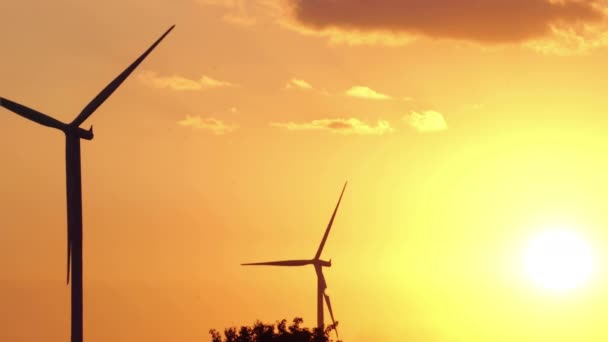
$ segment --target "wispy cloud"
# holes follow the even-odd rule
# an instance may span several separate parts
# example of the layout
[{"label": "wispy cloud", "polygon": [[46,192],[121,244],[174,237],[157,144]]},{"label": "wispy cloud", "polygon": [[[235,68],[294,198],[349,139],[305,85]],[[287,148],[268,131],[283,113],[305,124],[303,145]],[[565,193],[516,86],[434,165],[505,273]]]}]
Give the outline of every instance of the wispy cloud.
[{"label": "wispy cloud", "polygon": [[235,125],[229,125],[218,119],[211,117],[203,118],[200,116],[191,116],[187,115],[186,118],[177,122],[180,126],[189,127],[194,129],[205,130],[210,131],[217,135],[222,135],[236,130],[239,127]]},{"label": "wispy cloud", "polygon": [[321,131],[326,131],[339,134],[348,135],[382,135],[393,131],[388,121],[382,120],[378,120],[375,126],[363,122],[355,118],[344,119],[340,117],[335,119],[322,119],[314,120],[310,122],[302,123],[289,122],[285,123],[270,123],[271,126],[284,128],[293,131],[308,131],[312,130]]},{"label": "wispy cloud", "polygon": [[252,26],[256,24],[256,19],[253,17],[249,16],[245,14],[227,14],[223,16],[223,20],[229,23],[240,26]]},{"label": "wispy cloud", "polygon": [[235,84],[225,81],[221,81],[204,75],[200,78],[198,80],[190,79],[177,75],[169,76],[159,76],[155,71],[144,71],[138,76],[141,82],[149,86],[156,88],[168,88],[177,91],[196,91],[214,88],[231,87],[236,86]]},{"label": "wispy cloud", "polygon": [[348,96],[367,99],[380,100],[386,100],[391,99],[391,96],[377,92],[370,88],[365,86],[353,86],[344,93]]},{"label": "wispy cloud", "polygon": [[[412,97],[394,98],[389,95],[378,92],[366,86],[354,86],[344,91],[344,95],[363,99],[380,100],[389,100],[393,99],[405,101],[413,101]],[[341,94],[337,93],[333,94],[323,88],[317,89],[308,82],[302,79],[293,78],[286,82],[285,88],[288,89],[313,90],[323,96],[337,96]]]},{"label": "wispy cloud", "polygon": [[[544,54],[549,54],[566,56],[577,55],[587,55],[594,50],[608,46],[608,15],[602,21],[594,24],[588,23],[582,23],[575,26],[564,23],[555,23],[550,26],[550,38],[540,38],[531,40],[524,43],[525,46]],[[608,8],[603,8],[603,13],[608,13]]]},{"label": "wispy cloud", "polygon": [[301,79],[292,78],[292,79],[287,82],[285,88],[290,89],[301,89],[308,90],[313,89],[313,88],[310,83],[307,82]]},{"label": "wispy cloud", "polygon": [[240,26],[252,26],[256,24],[256,18],[250,14],[248,7],[246,6],[247,0],[195,0],[199,3],[206,6],[211,6],[223,8],[226,12],[222,18],[225,22]]},{"label": "wispy cloud", "polygon": [[430,111],[418,112],[412,112],[408,115],[403,118],[405,122],[417,130],[421,132],[434,132],[446,130],[448,129],[447,123],[441,113],[435,111],[429,110]]},{"label": "wispy cloud", "polygon": [[283,27],[306,36],[315,36],[327,38],[330,45],[346,45],[350,46],[371,45],[398,46],[402,46],[415,41],[418,37],[413,35],[377,30],[368,31],[359,29],[347,30],[334,27],[326,27],[321,29],[313,28],[301,24],[295,20],[287,18],[281,18],[276,21]]}]

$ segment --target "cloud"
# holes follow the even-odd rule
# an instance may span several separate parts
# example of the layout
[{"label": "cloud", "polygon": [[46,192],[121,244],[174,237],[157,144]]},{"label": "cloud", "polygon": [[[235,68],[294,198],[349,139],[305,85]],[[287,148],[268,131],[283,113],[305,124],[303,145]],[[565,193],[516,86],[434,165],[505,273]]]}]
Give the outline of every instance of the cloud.
[{"label": "cloud", "polygon": [[420,112],[413,112],[403,118],[404,121],[417,130],[421,132],[435,132],[440,131],[447,130],[448,126],[442,114],[435,111],[430,110],[419,113]]},{"label": "cloud", "polygon": [[536,39],[528,41],[524,45],[541,53],[546,54],[569,55],[582,55],[587,54],[594,50],[608,45],[608,20],[605,20],[600,23],[594,25],[582,23],[578,25],[555,24],[550,26],[551,34],[551,39]]},{"label": "cloud", "polygon": [[235,125],[229,125],[220,120],[211,117],[205,118],[201,118],[201,116],[191,116],[187,115],[186,118],[177,122],[180,125],[186,127],[190,127],[194,129],[207,130],[212,132],[217,135],[222,135],[236,130],[239,127]]},{"label": "cloud", "polygon": [[286,89],[292,89],[309,90],[313,90],[320,95],[325,96],[330,96],[331,94],[325,89],[315,89],[311,84],[304,80],[300,79],[293,78],[287,82],[285,86]]},{"label": "cloud", "polygon": [[149,71],[144,71],[139,76],[140,80],[147,85],[156,88],[168,88],[177,91],[194,91],[214,88],[229,87],[235,86],[236,85],[229,82],[217,80],[207,76],[203,76],[197,80],[190,79],[177,75],[166,77],[158,76],[157,72]]},{"label": "cloud", "polygon": [[258,4],[251,1],[243,0],[195,0],[201,4],[207,6],[219,7],[224,9],[225,13],[222,18],[225,22],[240,26],[254,26],[257,22],[256,18],[251,13],[251,11],[247,4]]},{"label": "cloud", "polygon": [[379,93],[375,91],[368,87],[362,86],[353,86],[345,92],[346,95],[354,97],[377,100],[387,100],[392,98],[385,94]]},{"label": "cloud", "polygon": [[522,43],[539,51],[550,52],[566,49],[582,50],[608,44],[606,30],[608,26],[608,6],[605,1],[597,0],[411,0],[287,0],[285,9],[289,18],[283,23],[288,27],[304,34],[315,34],[329,37],[331,42],[341,42],[351,44],[374,44],[397,45],[405,44],[419,37],[425,37],[471,41],[486,44]]},{"label": "cloud", "polygon": [[397,33],[381,31],[368,31],[357,29],[346,30],[334,27],[330,27],[323,29],[317,29],[305,26],[291,19],[287,16],[289,18],[280,18],[276,21],[283,27],[299,33],[306,36],[318,36],[327,38],[330,45],[336,45],[343,44],[352,46],[365,45],[401,46],[415,41],[417,37],[401,33]]},{"label": "cloud", "polygon": [[284,128],[291,131],[307,131],[311,130],[324,131],[346,135],[381,135],[392,132],[393,130],[388,122],[380,119],[375,126],[369,125],[355,118],[344,119],[338,118],[336,119],[322,119],[316,120],[306,123],[296,123],[292,122],[282,123],[270,123],[271,126]]},{"label": "cloud", "polygon": [[223,20],[229,23],[240,26],[252,26],[256,24],[256,19],[253,17],[247,15],[231,14],[227,14],[223,16]]},{"label": "cloud", "polygon": [[285,88],[290,89],[303,89],[307,90],[313,88],[309,83],[303,80],[294,78],[287,82]]}]

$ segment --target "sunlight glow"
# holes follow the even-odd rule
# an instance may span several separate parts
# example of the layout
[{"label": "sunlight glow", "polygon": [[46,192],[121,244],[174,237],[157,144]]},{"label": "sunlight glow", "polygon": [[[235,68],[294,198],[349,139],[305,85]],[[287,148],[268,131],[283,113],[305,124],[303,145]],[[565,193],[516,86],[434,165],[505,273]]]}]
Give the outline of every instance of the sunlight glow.
[{"label": "sunlight glow", "polygon": [[526,247],[524,258],[525,269],[529,278],[540,288],[555,293],[563,293],[577,288],[583,285],[591,278],[594,267],[593,255],[590,247],[582,237],[572,231],[564,229],[555,229],[542,232],[530,241]]}]

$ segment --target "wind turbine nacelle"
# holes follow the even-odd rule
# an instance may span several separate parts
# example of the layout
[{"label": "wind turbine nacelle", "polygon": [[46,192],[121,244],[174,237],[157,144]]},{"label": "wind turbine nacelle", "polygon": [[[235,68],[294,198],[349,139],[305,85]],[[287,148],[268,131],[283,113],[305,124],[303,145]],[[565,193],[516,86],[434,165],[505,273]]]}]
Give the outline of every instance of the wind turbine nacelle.
[{"label": "wind turbine nacelle", "polygon": [[88,131],[81,128],[79,128],[79,136],[83,139],[88,140],[92,140],[94,136],[93,131],[93,126],[91,126]]},{"label": "wind turbine nacelle", "polygon": [[331,259],[328,261],[321,260],[318,262],[322,265],[320,266],[327,267],[331,267],[332,264]]}]

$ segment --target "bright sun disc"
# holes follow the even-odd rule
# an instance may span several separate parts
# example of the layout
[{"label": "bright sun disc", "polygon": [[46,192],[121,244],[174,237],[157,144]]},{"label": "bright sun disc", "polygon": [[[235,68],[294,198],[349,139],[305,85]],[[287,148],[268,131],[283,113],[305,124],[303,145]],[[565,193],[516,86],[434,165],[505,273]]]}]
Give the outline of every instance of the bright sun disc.
[{"label": "bright sun disc", "polygon": [[526,248],[524,260],[526,272],[532,281],[539,287],[549,291],[562,293],[580,287],[589,280],[593,272],[594,262],[590,246],[578,235],[573,231],[563,230],[551,230],[543,232],[530,241]]}]

